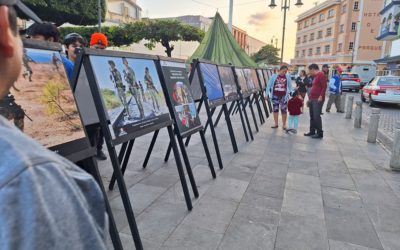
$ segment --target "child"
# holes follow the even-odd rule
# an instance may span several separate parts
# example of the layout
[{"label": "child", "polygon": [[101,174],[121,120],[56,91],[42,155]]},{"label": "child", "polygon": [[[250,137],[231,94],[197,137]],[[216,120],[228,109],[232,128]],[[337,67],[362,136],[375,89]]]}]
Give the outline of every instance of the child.
[{"label": "child", "polygon": [[302,114],[303,110],[303,100],[299,92],[297,90],[293,92],[292,97],[289,101],[288,104],[289,117],[288,122],[288,129],[286,130],[287,134],[289,132],[297,133],[299,115]]}]

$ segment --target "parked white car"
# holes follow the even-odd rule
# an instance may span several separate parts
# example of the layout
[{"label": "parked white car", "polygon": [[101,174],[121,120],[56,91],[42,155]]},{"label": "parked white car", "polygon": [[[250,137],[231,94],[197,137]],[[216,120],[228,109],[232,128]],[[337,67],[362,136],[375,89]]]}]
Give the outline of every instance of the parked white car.
[{"label": "parked white car", "polygon": [[377,102],[381,103],[385,103],[400,104],[400,76],[377,76],[364,87],[361,92],[361,100],[364,102],[369,101],[370,106],[374,106]]}]

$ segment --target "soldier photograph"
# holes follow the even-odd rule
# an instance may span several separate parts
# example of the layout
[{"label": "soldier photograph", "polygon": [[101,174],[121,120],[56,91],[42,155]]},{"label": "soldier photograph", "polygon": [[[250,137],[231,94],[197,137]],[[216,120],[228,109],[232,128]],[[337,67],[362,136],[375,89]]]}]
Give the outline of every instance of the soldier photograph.
[{"label": "soldier photograph", "polygon": [[129,117],[128,118],[128,119],[132,119],[133,118],[130,113],[130,112],[126,98],[126,93],[125,95],[126,88],[124,84],[123,83],[121,74],[116,67],[115,62],[111,60],[108,61],[108,62],[110,66],[109,71],[110,69],[110,78],[113,83],[115,88],[116,88],[119,99],[124,108],[125,112],[124,115]]},{"label": "soldier photograph", "polygon": [[125,67],[124,71],[123,69],[124,78],[128,85],[130,93],[134,98],[140,113],[140,117],[142,120],[145,116],[142,101],[141,91],[140,87],[137,82],[134,70],[130,67],[127,59],[126,58],[122,58],[123,63]]},{"label": "soldier photograph", "polygon": [[34,62],[34,60],[27,54],[27,50],[25,49],[23,49],[23,65],[24,67],[23,74],[22,74],[25,79],[28,78],[29,81],[32,82],[32,77],[33,73],[32,69],[29,64],[30,62]]},{"label": "soldier photograph", "polygon": [[55,70],[59,71],[59,67],[58,64],[62,64],[62,62],[60,58],[56,56],[58,55],[55,53],[53,53],[52,58],[52,62]]},{"label": "soldier photograph", "polygon": [[0,115],[4,117],[9,121],[13,121],[14,125],[22,131],[24,131],[24,121],[25,113],[21,106],[15,103],[15,99],[13,95],[9,92],[6,96],[0,99]]},{"label": "soldier photograph", "polygon": [[155,86],[152,78],[149,72],[149,68],[147,67],[145,67],[145,72],[144,79],[145,85],[146,83],[147,93],[148,93],[153,105],[154,111],[160,111],[160,107],[157,98],[158,91]]}]

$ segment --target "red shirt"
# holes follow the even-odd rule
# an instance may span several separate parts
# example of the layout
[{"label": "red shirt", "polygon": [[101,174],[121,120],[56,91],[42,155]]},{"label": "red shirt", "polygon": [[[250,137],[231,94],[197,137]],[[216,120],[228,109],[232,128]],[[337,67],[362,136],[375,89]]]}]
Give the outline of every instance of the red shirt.
[{"label": "red shirt", "polygon": [[297,96],[293,98],[291,98],[288,102],[288,110],[290,115],[295,116],[300,115],[301,113],[301,109],[303,106],[303,101]]},{"label": "red shirt", "polygon": [[279,97],[281,97],[286,96],[287,90],[287,80],[286,75],[280,76],[282,75],[278,75],[278,76],[275,82],[273,89],[273,95]]},{"label": "red shirt", "polygon": [[325,98],[325,95],[327,87],[327,81],[328,81],[324,73],[323,72],[319,72],[314,78],[311,90],[310,96],[310,100],[318,100],[319,97],[322,96],[322,98]]}]

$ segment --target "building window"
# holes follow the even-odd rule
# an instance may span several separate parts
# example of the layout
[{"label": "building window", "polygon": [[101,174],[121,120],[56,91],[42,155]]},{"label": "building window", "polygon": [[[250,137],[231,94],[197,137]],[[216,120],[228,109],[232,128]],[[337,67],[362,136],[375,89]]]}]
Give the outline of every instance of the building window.
[{"label": "building window", "polygon": [[342,51],[343,44],[341,42],[340,44],[339,42],[337,51],[340,52]]},{"label": "building window", "polygon": [[325,54],[330,53],[330,45],[326,45],[325,48],[324,54],[325,53],[327,53]]},{"label": "building window", "polygon": [[320,14],[319,19],[320,23],[321,22],[325,20],[325,16],[322,12],[322,14]]},{"label": "building window", "polygon": [[306,43],[307,41],[307,35],[304,35],[303,38],[303,43]]},{"label": "building window", "polygon": [[305,50],[302,50],[302,57],[305,57]]},{"label": "building window", "polygon": [[335,11],[332,9],[333,10],[329,10],[328,14],[328,18],[330,18],[334,17]]},{"label": "building window", "polygon": [[313,41],[314,39],[314,33],[312,33],[311,32],[309,41]]},{"label": "building window", "polygon": [[343,14],[347,12],[347,6],[345,3],[342,7],[342,9],[341,13]]},{"label": "building window", "polygon": [[332,28],[327,28],[326,35],[328,37],[332,35]]},{"label": "building window", "polygon": [[312,56],[313,50],[311,47],[308,51],[308,56]]},{"label": "building window", "polygon": [[341,24],[339,30],[340,33],[344,33],[344,24]]},{"label": "building window", "polygon": [[357,30],[357,23],[356,22],[352,22],[351,27],[351,31],[354,32]]},{"label": "building window", "polygon": [[298,37],[297,38],[296,44],[300,44],[301,43],[301,39],[302,38]]},{"label": "building window", "polygon": [[350,42],[349,45],[349,50],[352,51],[354,47],[354,42]]},{"label": "building window", "polygon": [[309,26],[308,23],[309,23],[307,19],[304,24],[304,28],[308,27]]},{"label": "building window", "polygon": [[298,24],[298,30],[301,30],[302,28],[302,23],[300,21]]},{"label": "building window", "polygon": [[299,56],[299,51],[296,51],[295,56],[297,59]]},{"label": "building window", "polygon": [[314,25],[316,23],[315,20],[317,18],[313,17],[311,20],[311,25]]},{"label": "building window", "polygon": [[323,31],[321,30],[319,31],[318,32],[318,39],[321,39],[323,35]]},{"label": "building window", "polygon": [[321,47],[317,47],[316,50],[316,55],[320,55],[321,53]]},{"label": "building window", "polygon": [[355,1],[354,4],[353,10],[359,10],[359,1]]}]

